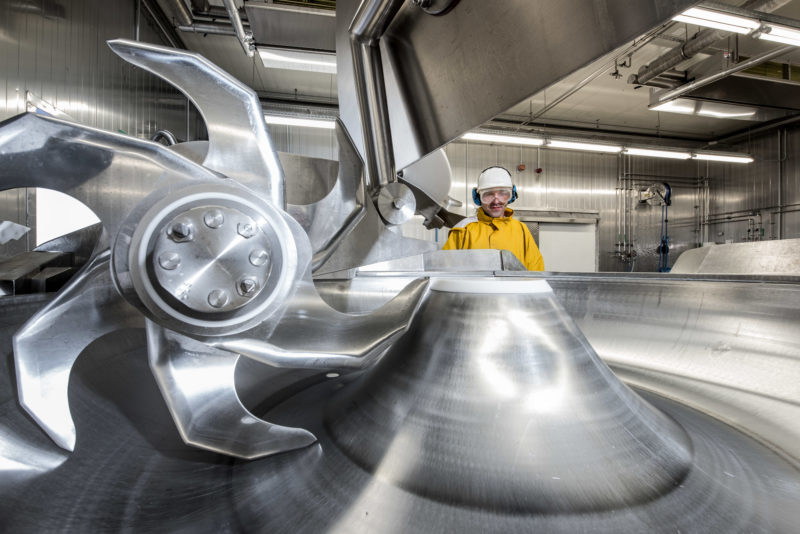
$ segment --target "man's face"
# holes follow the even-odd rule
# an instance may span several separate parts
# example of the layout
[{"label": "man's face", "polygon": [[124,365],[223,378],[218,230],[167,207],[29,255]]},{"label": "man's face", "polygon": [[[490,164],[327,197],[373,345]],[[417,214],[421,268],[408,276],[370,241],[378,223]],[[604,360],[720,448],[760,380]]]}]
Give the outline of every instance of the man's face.
[{"label": "man's face", "polygon": [[481,205],[485,213],[489,216],[494,218],[503,216],[506,207],[511,197],[512,191],[510,188],[495,188],[491,189],[485,190],[480,193]]}]

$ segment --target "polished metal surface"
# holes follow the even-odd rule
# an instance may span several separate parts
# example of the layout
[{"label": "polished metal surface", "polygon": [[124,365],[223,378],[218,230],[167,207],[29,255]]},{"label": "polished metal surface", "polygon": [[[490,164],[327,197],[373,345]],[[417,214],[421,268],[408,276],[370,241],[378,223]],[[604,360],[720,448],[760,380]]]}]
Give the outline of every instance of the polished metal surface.
[{"label": "polished metal surface", "polygon": [[[407,327],[426,285],[415,282],[382,310],[368,316],[347,316],[331,310],[317,294],[311,279],[313,252],[307,234],[284,210],[283,176],[254,93],[199,55],[119,39],[108,44],[121,56],[177,84],[200,109],[213,133],[207,147],[193,143],[190,150],[170,150],[155,142],[140,141],[67,122],[26,115],[0,123],[0,163],[6,172],[2,186],[47,184],[95,207],[81,189],[85,182],[107,183],[134,174],[145,174],[152,187],[129,196],[113,210],[97,212],[111,238],[110,250],[95,249],[92,266],[61,293],[51,306],[22,326],[15,345],[20,402],[57,444],[72,451],[76,436],[66,393],[72,366],[88,340],[126,324],[113,313],[86,323],[86,329],[74,335],[75,342],[57,353],[39,348],[51,338],[41,334],[64,313],[72,315],[84,309],[122,308],[126,319],[140,324],[143,317],[129,309],[131,304],[149,321],[148,338],[152,370],[178,430],[188,444],[244,458],[273,454],[308,444],[314,437],[306,431],[259,420],[240,404],[233,382],[234,370],[241,354],[272,365],[314,369],[363,368],[373,363]],[[197,352],[201,352],[222,379],[211,383],[196,380]],[[222,113],[225,96],[232,100],[230,117]],[[64,166],[64,160],[78,156],[79,165]],[[383,225],[373,216],[370,220],[379,234]],[[203,164],[194,163],[207,148]],[[251,141],[233,148],[236,139]],[[255,168],[241,172],[251,162]]]},{"label": "polished metal surface", "polygon": [[68,450],[74,450],[76,433],[70,412],[68,393],[69,377],[73,364],[83,350],[94,340],[110,332],[126,328],[143,326],[143,319],[114,289],[109,270],[110,253],[106,252],[94,258],[79,275],[46,306],[37,313],[14,334],[13,345],[19,402],[31,416],[58,445]]},{"label": "polished metal surface", "polygon": [[561,514],[595,512],[646,503],[668,493],[683,482],[690,468],[693,447],[684,430],[622,385],[596,355],[556,299],[546,281],[527,280],[442,278],[432,282],[432,291],[403,341],[395,345],[380,363],[328,409],[326,424],[332,439],[347,457],[381,480],[432,501],[503,512]]},{"label": "polished metal surface", "polygon": [[[407,334],[371,371],[346,378],[318,376],[270,407],[269,420],[301,422],[319,438],[317,444],[257,461],[231,461],[183,445],[150,377],[143,338],[128,331],[96,341],[77,361],[70,390],[81,438],[71,456],[60,455],[21,415],[13,402],[3,402],[2,458],[13,460],[0,483],[0,523],[7,531],[190,530],[197,532],[267,531],[272,532],[652,532],[794,533],[799,518],[800,472],[785,459],[798,452],[796,438],[786,440],[793,450],[778,449],[758,432],[742,432],[712,417],[716,390],[710,387],[717,373],[727,373],[726,356],[702,352],[699,336],[712,324],[683,320],[687,310],[728,309],[743,295],[754,307],[753,319],[779,302],[797,311],[797,286],[765,282],[771,293],[761,300],[764,282],[718,291],[725,281],[670,281],[659,277],[551,277],[554,292],[502,295],[431,291]],[[634,392],[618,382],[580,336],[568,343],[577,323],[604,357],[630,354],[626,376],[686,352],[675,364],[690,374],[680,380],[663,372],[648,372]],[[615,476],[634,481],[659,463],[624,461],[639,452],[672,467],[679,485],[648,486],[643,495],[631,495],[624,485],[601,491]],[[650,345],[654,318],[672,316],[682,336]],[[697,388],[689,406],[646,391],[680,383]],[[776,329],[769,332],[773,343],[785,346],[797,361],[793,332]],[[762,389],[741,400],[772,402],[773,382],[758,379]],[[667,446],[650,449],[619,427],[641,431]],[[683,451],[681,435],[691,440],[687,469],[680,470],[683,454],[671,459],[667,451]],[[666,426],[667,434],[634,424],[640,414]],[[560,469],[559,458],[571,457],[586,470]],[[562,446],[570,428],[587,439]],[[623,463],[622,472],[599,477],[615,460]],[[625,399],[615,410],[591,399]],[[378,280],[377,288],[405,285],[407,280]],[[7,379],[0,381],[2,399],[14,398]],[[554,347],[570,348],[571,357],[550,352]],[[550,327],[536,335],[530,321]],[[759,409],[765,427],[773,411]],[[659,471],[656,479],[669,480],[669,471]],[[525,274],[526,285],[542,283]],[[647,302],[646,313],[632,303]],[[588,498],[599,489],[598,501]],[[521,476],[538,465],[532,476]]]},{"label": "polished metal surface", "polygon": [[[387,99],[386,84],[380,49],[381,39],[403,4],[403,0],[364,0],[359,5],[353,17],[348,30],[349,38],[349,51],[360,119],[360,129],[364,143],[363,155],[368,183],[368,191],[371,197],[377,196],[386,184],[396,182],[395,151],[389,119],[390,113]],[[343,49],[338,53],[337,64],[338,70],[338,59],[346,55]],[[348,16],[340,13],[340,17]]]},{"label": "polished metal surface", "polygon": [[413,193],[409,187],[404,184],[398,182],[384,185],[380,190],[377,201],[378,210],[384,220],[391,224],[395,225],[402,224],[409,221],[414,215],[416,210],[416,201]]},{"label": "polished metal surface", "polygon": [[[34,165],[46,162],[47,182],[90,201],[81,184],[110,189],[144,171],[147,188],[101,213],[112,228],[110,252],[99,248],[83,275],[52,301],[7,300],[0,339],[7,346],[14,330],[14,363],[0,379],[0,530],[12,532],[72,531],[313,532],[793,532],[800,521],[800,450],[798,446],[798,279],[689,280],[678,277],[561,277],[497,271],[488,279],[460,274],[364,272],[352,280],[312,281],[316,254],[335,242],[317,272],[349,269],[424,247],[409,244],[384,228],[373,203],[359,199],[337,211],[332,233],[316,232],[318,249],[305,232],[315,224],[296,221],[262,193],[238,182],[239,152],[222,153],[213,168],[154,143],[129,143],[94,130],[44,121],[20,119],[1,125],[0,165],[9,184],[39,180]],[[324,185],[357,188],[362,169],[355,156],[336,166],[295,161],[297,169],[314,167]],[[301,188],[296,216],[321,214],[324,200]],[[89,161],[102,153],[110,170],[78,167],[66,155]],[[69,455],[47,440],[16,403],[15,385],[24,408]],[[422,257],[422,268],[447,265],[458,255]],[[183,70],[184,55],[160,49],[161,58]],[[246,121],[232,121],[230,138],[247,137]],[[50,149],[19,145],[24,134]],[[27,321],[36,303],[47,306]],[[350,213],[365,215],[351,224]]]},{"label": "polished metal surface", "polygon": [[674,265],[671,272],[683,274],[742,274],[765,275],[800,276],[800,239],[784,239],[786,240],[763,241],[707,246],[686,251],[679,256]]},{"label": "polished metal surface", "polygon": [[[505,1],[501,8],[480,0],[462,0],[443,16],[431,16],[409,1],[403,5],[381,40],[381,58],[385,75],[386,99],[395,167],[403,168],[556,81],[642,35],[694,3],[690,0],[624,2],[583,0],[553,2]],[[349,38],[343,28],[356,14],[359,3],[355,0],[339,0],[337,4],[337,55],[340,114],[361,154],[370,141],[362,136],[356,77],[359,67],[350,53]]]},{"label": "polished metal surface", "polygon": [[221,173],[243,184],[265,193],[276,206],[283,209],[285,202],[283,191],[283,172],[268,133],[258,98],[253,90],[198,54],[132,41],[117,39],[108,43],[112,50],[126,60],[160,77],[185,94],[195,105],[205,121],[208,132],[209,147],[203,166]]}]

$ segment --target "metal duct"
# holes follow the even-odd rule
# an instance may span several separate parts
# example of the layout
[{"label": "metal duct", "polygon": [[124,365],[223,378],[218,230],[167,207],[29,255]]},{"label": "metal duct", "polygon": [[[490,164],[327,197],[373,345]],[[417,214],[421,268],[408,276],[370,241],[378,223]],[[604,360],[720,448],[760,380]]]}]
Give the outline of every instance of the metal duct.
[{"label": "metal duct", "polygon": [[[688,41],[639,69],[638,73],[629,77],[628,83],[643,85],[685,60],[693,57],[716,42],[731,34],[727,31],[712,29],[706,29],[701,31]],[[771,13],[792,0],[749,0],[741,8]]]},{"label": "metal duct", "polygon": [[[410,2],[403,4],[380,43],[394,161],[397,168],[403,168],[556,81],[642,35],[695,3],[691,0],[622,2],[594,0],[566,0],[559,2],[531,2],[527,0],[508,0],[498,3],[475,0],[462,0],[444,16],[432,16]],[[361,129],[346,23],[352,19],[358,6],[357,0],[339,0],[337,4],[337,71],[341,117],[363,156],[365,141]]]}]

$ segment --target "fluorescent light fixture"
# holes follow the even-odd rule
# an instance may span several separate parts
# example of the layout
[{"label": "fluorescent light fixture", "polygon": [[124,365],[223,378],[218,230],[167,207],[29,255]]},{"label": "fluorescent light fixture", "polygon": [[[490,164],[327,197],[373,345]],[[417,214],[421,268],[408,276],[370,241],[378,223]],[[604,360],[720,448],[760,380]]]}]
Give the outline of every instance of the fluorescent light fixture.
[{"label": "fluorescent light fixture", "polygon": [[559,148],[584,151],[599,152],[617,153],[622,150],[622,146],[599,144],[560,140],[548,140],[547,146],[554,148]]},{"label": "fluorescent light fixture", "polygon": [[267,68],[274,68],[307,71],[334,74],[337,72],[336,57],[334,53],[321,52],[262,47],[258,47],[258,52],[263,64]]},{"label": "fluorescent light fixture", "polygon": [[800,30],[799,30],[777,25],[769,24],[764,29],[764,30],[756,35],[759,39],[776,42],[789,45],[800,46]]},{"label": "fluorescent light fixture", "polygon": [[544,144],[544,140],[540,138],[503,135],[469,132],[462,136],[462,140],[474,141],[478,141],[503,144],[530,146],[540,146]]},{"label": "fluorescent light fixture", "polygon": [[311,128],[330,129],[335,129],[335,120],[331,119],[310,119],[271,115],[263,115],[267,124],[307,127]]},{"label": "fluorescent light fixture", "polygon": [[671,20],[688,23],[742,34],[746,34],[760,27],[760,22],[752,19],[730,15],[702,8],[692,8],[685,11]]},{"label": "fluorescent light fixture", "polygon": [[692,157],[691,153],[685,152],[637,148],[629,148],[625,148],[624,153],[633,156],[644,156],[660,158],[677,159],[688,159]]},{"label": "fluorescent light fixture", "polygon": [[737,163],[751,163],[755,160],[752,157],[745,155],[721,154],[696,152],[693,157],[695,159],[700,160],[724,162]]},{"label": "fluorescent light fixture", "polygon": [[677,98],[651,107],[648,110],[655,111],[671,112],[676,113],[691,114],[695,113],[696,104],[693,100]]},{"label": "fluorescent light fixture", "polygon": [[696,101],[685,98],[677,98],[648,108],[653,111],[677,113],[726,119],[743,119],[754,118],[758,111],[752,107],[737,104],[734,105],[716,102],[700,101]]},{"label": "fluorescent light fixture", "polygon": [[697,112],[697,114],[703,116],[707,116],[717,118],[741,118],[752,117],[756,115],[756,111],[755,110],[736,112],[731,112],[717,111],[709,109],[707,110],[702,109]]}]

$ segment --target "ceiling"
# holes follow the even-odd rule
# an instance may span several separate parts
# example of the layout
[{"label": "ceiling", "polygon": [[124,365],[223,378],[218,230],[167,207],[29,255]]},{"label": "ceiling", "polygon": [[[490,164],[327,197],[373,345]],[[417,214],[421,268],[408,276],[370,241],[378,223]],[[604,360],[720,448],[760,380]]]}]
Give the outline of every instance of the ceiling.
[{"label": "ceiling", "polygon": [[[597,137],[631,135],[664,143],[698,146],[725,140],[800,115],[800,86],[800,82],[773,78],[766,82],[771,87],[780,84],[781,98],[766,96],[768,114],[760,113],[752,121],[698,116],[648,110],[651,88],[629,82],[629,77],[641,67],[679,46],[703,28],[671,21],[639,40],[631,43],[596,62],[558,81],[485,124],[485,128],[519,131],[569,131]],[[334,112],[337,104],[337,82],[335,74],[264,67],[258,55],[248,57],[234,34],[222,0],[157,0],[166,17],[176,28],[181,26],[173,10],[176,3],[192,4],[192,25],[215,25],[222,34],[186,31],[186,26],[176,32],[186,48],[200,53],[255,89],[267,107],[299,106],[322,114]],[[236,0],[246,25],[248,16],[271,17],[270,45],[281,45],[282,39],[294,47],[302,46],[303,28],[307,28],[307,39],[319,50],[320,34],[329,31],[334,0],[288,1]],[[729,33],[692,58],[674,66],[677,71],[689,70],[690,76],[698,75],[713,62],[732,62],[727,56],[749,58],[783,46]],[[793,64],[800,64],[800,48],[790,50],[771,59],[773,71],[783,69],[784,78]],[[790,0],[770,14],[795,21],[800,27],[800,0]],[[325,23],[293,27],[281,37],[279,29],[289,24],[287,17],[299,14]],[[742,86],[744,77],[729,77],[725,83]],[[722,3],[737,7],[742,1],[730,0]],[[263,34],[256,36],[256,44],[261,44],[265,38]],[[712,98],[726,101],[724,94]],[[794,78],[800,80],[800,66]],[[259,21],[252,20],[254,29]]]}]

